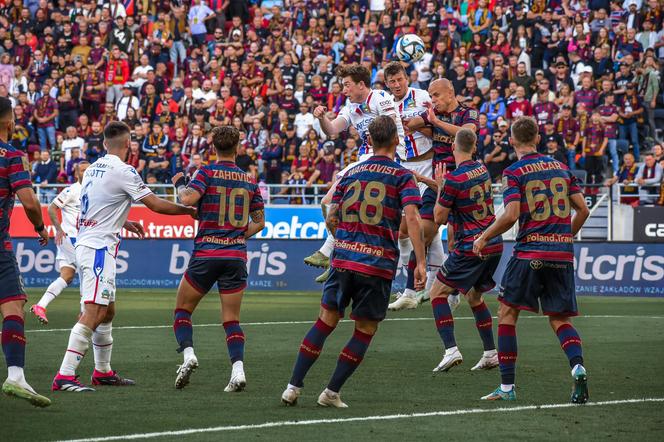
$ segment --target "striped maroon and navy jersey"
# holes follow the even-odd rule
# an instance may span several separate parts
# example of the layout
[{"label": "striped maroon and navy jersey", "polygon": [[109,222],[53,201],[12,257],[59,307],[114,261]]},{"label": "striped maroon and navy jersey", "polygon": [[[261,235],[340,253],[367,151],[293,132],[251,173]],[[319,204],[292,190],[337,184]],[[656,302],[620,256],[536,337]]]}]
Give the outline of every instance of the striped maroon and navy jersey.
[{"label": "striped maroon and navy jersey", "polygon": [[[443,130],[431,124],[428,120],[426,112],[421,115],[427,125],[431,125],[433,132],[432,138],[434,153],[433,164],[434,170],[437,164],[442,163],[446,164],[448,172],[456,167],[453,153],[452,145],[455,137]],[[474,124],[476,129],[479,127],[479,116],[478,111],[460,104],[455,110],[448,114],[440,114],[436,112],[437,117],[442,121],[461,127],[467,124]]]},{"label": "striped maroon and navy jersey", "polygon": [[22,152],[15,149],[12,145],[0,141],[0,244],[1,250],[11,250],[12,248],[9,236],[10,219],[14,204],[14,195],[19,189],[32,186],[29,165],[27,158]]},{"label": "striped maroon and navy jersey", "polygon": [[393,280],[399,258],[398,239],[402,211],[405,206],[412,204],[421,206],[420,193],[412,173],[386,156],[374,156],[349,170],[340,181],[333,196],[332,203],[339,205],[339,224],[336,231],[332,267]]},{"label": "striped maroon and navy jersey", "polygon": [[243,171],[234,162],[220,161],[200,168],[194,176],[188,186],[199,192],[202,196],[199,202],[199,225],[194,247],[192,258],[205,259],[230,259],[246,261],[246,244],[245,235],[250,219],[250,214],[263,209],[263,200],[257,185],[252,177]]},{"label": "striped maroon and navy jersey", "polygon": [[[438,203],[444,207],[450,209],[454,217],[455,227],[454,231],[455,247],[454,252],[466,255],[475,256],[472,250],[474,240],[480,236],[495,220],[491,183],[491,178],[486,167],[477,161],[471,160],[460,163],[455,170],[446,174],[444,185]],[[501,254],[503,248],[501,236],[497,236],[488,242],[487,246],[482,251],[482,256]]]},{"label": "striped maroon and navy jersey", "polygon": [[520,204],[519,231],[516,239],[517,243],[513,253],[517,258],[550,261],[573,262],[573,238],[571,226],[571,209],[570,196],[582,191],[567,166],[549,157],[536,153],[529,153],[503,171],[504,205],[517,200]]}]

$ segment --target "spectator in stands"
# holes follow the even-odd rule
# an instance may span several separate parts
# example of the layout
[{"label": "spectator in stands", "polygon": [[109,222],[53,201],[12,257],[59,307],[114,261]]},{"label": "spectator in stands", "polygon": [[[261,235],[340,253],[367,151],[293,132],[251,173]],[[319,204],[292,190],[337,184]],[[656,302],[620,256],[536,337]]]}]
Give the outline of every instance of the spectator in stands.
[{"label": "spectator in stands", "polygon": [[72,150],[76,149],[82,151],[85,145],[85,140],[79,136],[77,131],[74,126],[70,126],[66,128],[66,133],[61,147],[62,153],[60,160],[60,168],[61,172],[65,172],[65,167],[67,163],[72,157]]},{"label": "spectator in stands", "polygon": [[642,124],[644,120],[643,117],[644,110],[642,98],[637,95],[636,90],[636,84],[632,82],[626,85],[626,91],[621,104],[618,109],[618,113],[622,120],[619,126],[619,135],[621,139],[629,139],[631,142],[635,158],[639,159],[640,153],[640,147],[638,129],[638,124]]},{"label": "spectator in stands", "polygon": [[638,195],[638,187],[630,184],[635,183],[639,169],[635,161],[634,155],[630,153],[626,153],[623,158],[624,163],[617,174],[604,183],[608,186],[622,183],[623,187],[614,191],[615,196],[619,193],[621,195],[620,202],[623,204],[631,204],[638,203],[639,198]]},{"label": "spectator in stands", "polygon": [[42,96],[35,104],[33,116],[36,121],[36,126],[38,134],[40,147],[42,151],[49,149],[54,149],[56,146],[56,132],[55,121],[59,114],[57,102],[49,95],[50,87],[48,83],[44,83],[41,88]]},{"label": "spectator in stands", "polygon": [[58,167],[52,159],[49,150],[42,150],[40,156],[40,160],[34,163],[32,173],[33,177],[33,181],[41,186],[40,193],[42,203],[49,203],[55,197],[56,193],[55,189],[47,186],[50,184],[56,184],[58,175]]},{"label": "spectator in stands", "polygon": [[653,204],[659,194],[659,186],[662,181],[662,166],[657,162],[656,162],[653,154],[647,154],[645,157],[644,163],[640,166],[635,178],[635,182],[640,186],[642,186],[639,191],[641,204]]},{"label": "spectator in stands", "polygon": [[166,183],[170,182],[170,176],[171,163],[166,155],[166,146],[162,145],[157,145],[155,155],[148,158],[147,171],[148,175],[153,175],[158,183]]}]

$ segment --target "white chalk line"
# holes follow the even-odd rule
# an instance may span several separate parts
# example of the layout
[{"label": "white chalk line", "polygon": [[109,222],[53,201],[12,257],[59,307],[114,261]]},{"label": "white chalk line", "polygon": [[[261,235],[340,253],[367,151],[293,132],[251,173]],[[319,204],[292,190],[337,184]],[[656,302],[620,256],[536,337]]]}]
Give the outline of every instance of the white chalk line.
[{"label": "white chalk line", "polygon": [[631,399],[591,402],[582,406],[570,403],[563,403],[493,408],[475,408],[403,414],[379,415],[343,418],[314,419],[295,421],[277,421],[254,424],[222,426],[147,433],[140,433],[112,436],[107,436],[67,440],[59,442],[103,442],[121,440],[128,440],[147,439],[172,436],[183,436],[204,433],[213,433],[233,431],[265,429],[272,428],[328,424],[409,419],[431,417],[438,417],[479,414],[520,412],[525,411],[534,411],[578,407],[581,411],[584,407],[607,406],[631,404],[664,402],[664,398],[636,398]]}]

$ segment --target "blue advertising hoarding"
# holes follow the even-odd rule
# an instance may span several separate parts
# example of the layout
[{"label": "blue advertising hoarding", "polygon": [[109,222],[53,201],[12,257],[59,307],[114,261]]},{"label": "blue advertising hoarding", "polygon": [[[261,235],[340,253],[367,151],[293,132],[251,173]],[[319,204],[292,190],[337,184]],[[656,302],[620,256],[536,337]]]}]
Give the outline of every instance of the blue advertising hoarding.
[{"label": "blue advertising hoarding", "polygon": [[[577,293],[585,295],[664,297],[664,252],[660,245],[655,244],[582,242],[575,244],[575,264]],[[291,240],[258,239],[248,241],[249,290],[320,290],[321,286],[315,283],[313,279],[323,271],[304,265],[303,259],[317,249],[321,243],[314,240]],[[193,245],[192,240],[124,240],[121,245],[117,262],[117,286],[129,288],[176,288],[188,262]],[[55,267],[55,246],[51,243],[47,248],[41,248],[35,239],[14,239],[14,248],[25,285],[29,287],[46,287],[57,275]],[[506,243],[504,256],[495,276],[499,282],[512,250],[512,243]],[[403,270],[395,280],[394,289],[399,290],[405,281]]]}]

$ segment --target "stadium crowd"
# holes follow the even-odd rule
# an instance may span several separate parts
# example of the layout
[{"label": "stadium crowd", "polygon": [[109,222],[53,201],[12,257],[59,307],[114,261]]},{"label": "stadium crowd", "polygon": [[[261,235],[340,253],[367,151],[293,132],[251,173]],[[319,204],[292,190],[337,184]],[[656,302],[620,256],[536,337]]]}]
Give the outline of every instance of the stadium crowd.
[{"label": "stadium crowd", "polygon": [[[586,183],[661,185],[663,164],[664,90],[660,82],[664,66],[664,0],[358,0],[278,0],[256,1],[224,0],[108,0],[0,0],[0,96],[8,96],[15,104],[16,126],[12,144],[30,154],[34,182],[43,185],[73,182],[73,165],[85,158],[92,162],[104,154],[102,128],[111,120],[125,121],[133,129],[130,154],[127,159],[149,184],[170,183],[171,176],[180,171],[190,174],[203,163],[216,160],[208,135],[213,127],[232,124],[242,131],[238,165],[266,184],[281,185],[276,202],[310,203],[314,184],[329,185],[339,170],[357,158],[357,134],[327,137],[311,111],[322,104],[336,114],[346,102],[334,72],[339,64],[360,63],[372,71],[372,88],[385,89],[382,66],[394,58],[394,43],[403,35],[416,32],[428,48],[423,58],[407,67],[413,87],[426,89],[433,78],[447,77],[452,81],[459,101],[480,111],[478,155],[498,183],[503,170],[516,159],[506,134],[512,119],[522,115],[534,115],[541,129],[541,150],[576,169],[587,171]],[[56,193],[44,188],[42,195],[49,201]],[[623,190],[639,194],[636,185]],[[648,192],[659,195],[660,189],[653,186]],[[664,194],[650,201],[664,203]]]}]

